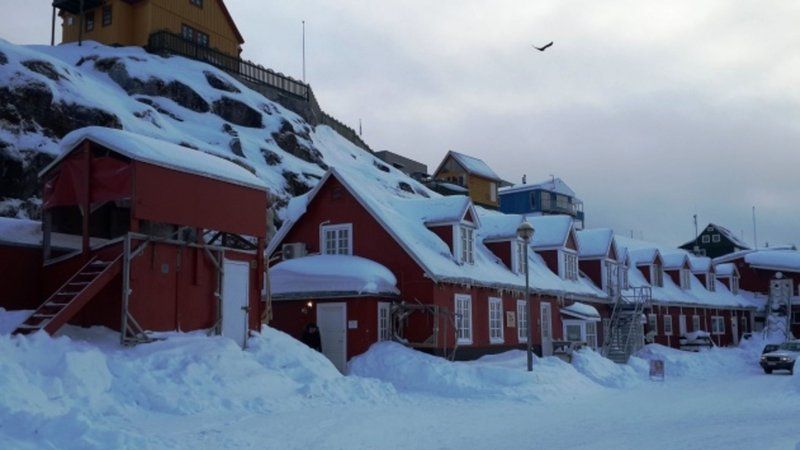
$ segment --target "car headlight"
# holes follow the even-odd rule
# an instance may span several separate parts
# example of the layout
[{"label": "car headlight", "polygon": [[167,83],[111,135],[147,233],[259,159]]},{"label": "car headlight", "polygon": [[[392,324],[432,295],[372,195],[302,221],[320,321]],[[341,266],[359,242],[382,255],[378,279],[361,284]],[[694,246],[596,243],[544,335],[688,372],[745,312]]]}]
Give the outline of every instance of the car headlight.
[{"label": "car headlight", "polygon": [[762,361],[766,361],[766,357],[765,356],[761,356],[760,359]]},{"label": "car headlight", "polygon": [[783,357],[782,356],[781,361],[788,362],[793,360],[789,357]]}]

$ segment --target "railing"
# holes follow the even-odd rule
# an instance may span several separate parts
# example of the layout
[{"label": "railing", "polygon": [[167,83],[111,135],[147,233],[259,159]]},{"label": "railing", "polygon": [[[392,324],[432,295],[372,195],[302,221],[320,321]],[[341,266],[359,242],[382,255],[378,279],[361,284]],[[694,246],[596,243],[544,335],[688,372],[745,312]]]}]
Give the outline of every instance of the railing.
[{"label": "railing", "polygon": [[309,85],[285,75],[263,67],[254,63],[222,52],[216,49],[202,46],[179,35],[168,31],[163,30],[151,34],[148,41],[148,51],[155,53],[160,53],[164,52],[178,55],[205,62],[220,69],[240,77],[250,82],[267,85],[304,100],[309,100]]}]

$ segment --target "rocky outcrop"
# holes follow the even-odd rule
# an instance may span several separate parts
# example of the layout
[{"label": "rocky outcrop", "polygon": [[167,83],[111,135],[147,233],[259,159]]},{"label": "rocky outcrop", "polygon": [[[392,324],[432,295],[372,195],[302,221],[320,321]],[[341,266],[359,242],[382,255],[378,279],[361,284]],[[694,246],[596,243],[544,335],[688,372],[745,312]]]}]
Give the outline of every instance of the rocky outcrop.
[{"label": "rocky outcrop", "polygon": [[58,81],[61,77],[54,66],[50,63],[45,61],[37,60],[30,60],[24,61],[21,64],[33,72],[38,73],[54,81]]},{"label": "rocky outcrop", "polygon": [[227,121],[237,125],[254,128],[263,128],[263,119],[260,113],[247,105],[239,101],[228,97],[224,96],[212,104],[212,112]]},{"label": "rocky outcrop", "polygon": [[284,120],[281,127],[278,132],[272,134],[272,137],[276,144],[283,150],[302,160],[315,164],[324,170],[328,169],[328,165],[324,163],[322,155],[317,149],[308,146],[302,143],[298,140],[298,136],[303,136],[297,134],[294,128],[290,122]]},{"label": "rocky outcrop", "polygon": [[216,89],[228,92],[235,93],[240,93],[241,91],[231,83],[219,77],[213,73],[208,71],[203,71],[204,75],[209,84]]}]

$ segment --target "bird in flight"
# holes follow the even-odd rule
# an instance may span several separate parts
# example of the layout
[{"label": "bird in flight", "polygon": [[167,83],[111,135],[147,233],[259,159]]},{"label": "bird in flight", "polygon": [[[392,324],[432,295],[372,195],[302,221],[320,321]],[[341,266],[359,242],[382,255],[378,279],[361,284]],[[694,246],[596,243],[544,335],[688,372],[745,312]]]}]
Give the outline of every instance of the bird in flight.
[{"label": "bird in flight", "polygon": [[534,45],[532,45],[535,49],[541,52],[545,51],[545,50],[553,45],[553,41],[552,41],[547,44],[541,47],[538,47]]}]

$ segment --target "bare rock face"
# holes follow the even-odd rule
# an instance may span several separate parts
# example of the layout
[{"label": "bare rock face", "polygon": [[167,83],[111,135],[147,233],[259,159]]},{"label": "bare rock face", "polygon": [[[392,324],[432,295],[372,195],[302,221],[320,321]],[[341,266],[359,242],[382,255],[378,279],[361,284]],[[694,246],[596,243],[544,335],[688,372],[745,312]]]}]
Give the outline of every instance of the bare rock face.
[{"label": "bare rock face", "polygon": [[292,196],[296,196],[304,194],[311,190],[311,186],[302,181],[297,173],[287,171],[283,171],[282,175],[286,181],[287,186],[287,190]]},{"label": "bare rock face", "polygon": [[57,81],[62,77],[51,63],[45,61],[37,60],[29,60],[21,63],[24,66],[33,72],[38,73],[54,81]]},{"label": "bare rock face", "polygon": [[272,137],[278,146],[286,152],[305,161],[315,164],[324,170],[328,169],[328,165],[324,163],[322,155],[316,148],[309,147],[298,140],[298,135],[289,121],[283,121],[281,127],[278,132],[273,133]]},{"label": "bare rock face", "polygon": [[6,55],[1,51],[0,52],[0,65],[4,65],[8,63],[8,60]]},{"label": "bare rock face", "polygon": [[0,141],[0,198],[26,198],[33,197],[39,194],[38,172],[53,160],[52,156],[33,150],[17,150],[18,158],[13,157],[11,153],[4,150],[10,145]]},{"label": "bare rock face", "polygon": [[241,91],[236,87],[227,81],[219,77],[213,73],[209,71],[203,71],[204,74],[209,84],[216,89],[228,92],[235,93],[240,93]]},{"label": "bare rock face", "polygon": [[201,113],[210,112],[210,105],[198,93],[185,84],[175,80],[169,82],[153,77],[144,81],[130,76],[124,62],[117,58],[106,58],[95,60],[94,65],[97,70],[108,73],[109,77],[130,95],[137,95],[158,96],[168,98],[187,109]]},{"label": "bare rock face", "polygon": [[253,128],[264,128],[262,114],[242,102],[228,97],[224,96],[212,104],[212,109],[213,113],[227,121],[237,125]]}]

